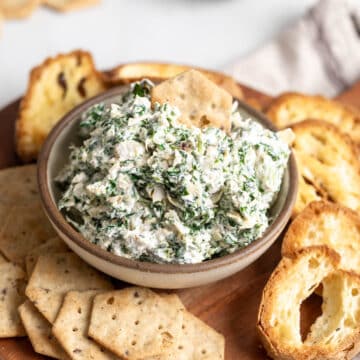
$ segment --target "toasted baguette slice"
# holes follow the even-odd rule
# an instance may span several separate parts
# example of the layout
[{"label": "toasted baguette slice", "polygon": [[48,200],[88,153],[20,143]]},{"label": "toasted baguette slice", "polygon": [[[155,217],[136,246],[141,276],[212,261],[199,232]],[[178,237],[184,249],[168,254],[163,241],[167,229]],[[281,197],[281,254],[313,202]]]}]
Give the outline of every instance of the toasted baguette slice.
[{"label": "toasted baguette slice", "polygon": [[95,69],[91,55],[83,51],[74,51],[67,54],[61,54],[53,58],[49,58],[41,65],[32,70],[27,91],[21,103],[19,116],[17,120],[16,127],[17,153],[23,161],[35,160],[44,140],[51,129],[61,117],[78,104],[104,90],[104,86],[99,74]]},{"label": "toasted baguette slice", "polygon": [[266,350],[271,357],[275,359],[307,359],[307,357],[298,357],[297,354],[306,354],[310,352],[311,348],[304,345],[301,338],[300,327],[300,307],[303,300],[310,296],[322,281],[326,277],[335,271],[340,260],[339,254],[323,246],[307,248],[289,257],[284,257],[275,269],[267,283],[263,291],[261,302],[259,310],[257,327],[262,342]]},{"label": "toasted baguette slice", "polygon": [[0,13],[2,13],[5,18],[10,19],[18,19],[25,18],[31,15],[32,13],[39,4],[41,0],[0,0]]},{"label": "toasted baguette slice", "polygon": [[268,117],[273,121],[275,125],[281,128],[286,127],[294,123],[302,121],[311,118],[325,121],[337,126],[344,132],[351,136],[356,143],[360,144],[360,112],[356,109],[350,108],[338,102],[319,96],[312,96],[295,93],[285,93],[273,101],[267,111]]},{"label": "toasted baguette slice", "polygon": [[351,139],[345,134],[339,131],[337,127],[324,121],[312,120],[308,120],[291,125],[291,127],[295,134],[295,140],[293,146],[294,153],[296,158],[300,178],[298,195],[294,210],[294,216],[304,209],[306,205],[315,200],[326,199],[344,205],[356,211],[360,211],[360,174],[359,149]]},{"label": "toasted baguette slice", "polygon": [[287,256],[309,246],[320,245],[325,245],[338,253],[341,257],[341,268],[354,271],[360,275],[360,244],[360,216],[356,212],[337,204],[322,201],[310,203],[293,221],[287,231],[282,244],[282,252],[283,256]]},{"label": "toasted baguette slice", "polygon": [[[272,274],[263,292],[258,318],[258,330],[262,341],[268,353],[272,358],[280,360],[318,359],[329,360],[351,359],[359,349],[360,339],[360,279],[358,275],[338,269],[340,259],[337,253],[323,246],[305,248],[291,257],[284,257]],[[304,341],[302,339],[300,331],[300,307],[302,302],[311,295],[314,290],[321,282],[323,286],[323,296],[322,315],[316,319]]]},{"label": "toasted baguette slice", "polygon": [[112,70],[103,73],[104,81],[110,85],[110,86],[118,84],[125,84],[140,80],[144,78],[147,78],[154,81],[162,81],[180,74],[191,69],[195,69],[201,72],[205,75],[212,81],[230,93],[234,98],[243,99],[243,93],[241,87],[237,84],[233,78],[222,73],[208,70],[196,67],[192,67],[184,65],[160,63],[131,63],[118,66]]}]

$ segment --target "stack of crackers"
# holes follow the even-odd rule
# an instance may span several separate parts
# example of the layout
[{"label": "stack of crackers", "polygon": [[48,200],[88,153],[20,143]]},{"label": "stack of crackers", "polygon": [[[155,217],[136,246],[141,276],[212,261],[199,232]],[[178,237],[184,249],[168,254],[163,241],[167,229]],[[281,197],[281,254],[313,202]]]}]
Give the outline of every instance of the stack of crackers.
[{"label": "stack of crackers", "polygon": [[136,287],[117,289],[112,279],[100,273],[88,265],[69,249],[61,239],[57,237],[41,209],[36,180],[36,165],[27,165],[0,171],[0,213],[3,220],[0,229],[0,337],[11,337],[28,336],[36,352],[58,359],[137,359],[224,359],[224,337],[187,311],[176,294],[156,293],[148,289]]}]

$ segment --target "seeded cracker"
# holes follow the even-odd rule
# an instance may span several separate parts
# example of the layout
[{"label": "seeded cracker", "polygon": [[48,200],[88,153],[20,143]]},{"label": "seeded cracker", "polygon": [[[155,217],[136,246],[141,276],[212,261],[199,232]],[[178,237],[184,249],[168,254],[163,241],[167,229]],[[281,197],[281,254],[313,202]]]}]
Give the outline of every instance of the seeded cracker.
[{"label": "seeded cracker", "polygon": [[64,297],[67,292],[73,290],[83,291],[95,289],[113,289],[109,280],[84,262],[76,255],[72,253],[58,253],[56,254],[41,255],[38,260],[32,274],[25,292],[27,296],[50,323],[54,322],[62,303]]},{"label": "seeded cracker", "polygon": [[177,339],[181,330],[183,315],[183,307],[174,306],[174,301],[163,298],[148,289],[134,287],[98,295],[94,299],[93,310],[91,316],[89,331],[89,336],[112,352],[121,357],[128,360],[139,359],[168,353]]},{"label": "seeded cracker", "polygon": [[18,206],[12,206],[3,224],[0,229],[0,251],[11,261],[17,263],[24,267],[25,264],[25,256],[32,250],[46,241],[46,240],[55,235],[55,233],[44,213],[40,204],[33,204]]},{"label": "seeded cracker", "polygon": [[89,338],[87,333],[90,322],[90,318],[93,300],[95,295],[99,293],[98,291],[87,291],[83,292],[71,291],[65,296],[64,301],[55,322],[52,330],[54,335],[73,360],[83,360],[87,359],[106,360],[116,360],[118,357],[104,349],[94,341]]},{"label": "seeded cracker", "polygon": [[66,245],[64,241],[59,238],[60,237],[55,236],[33,250],[29,252],[27,256],[26,257],[26,270],[29,278],[35,266],[37,260],[40,255],[44,255],[52,253],[59,253],[63,252],[70,251],[70,250]]},{"label": "seeded cracker", "polygon": [[18,306],[25,300],[24,291],[26,276],[25,272],[18,266],[9,262],[0,264],[0,338],[22,336],[26,335],[19,316],[18,313]]},{"label": "seeded cracker", "polygon": [[213,126],[223,129],[228,132],[231,130],[231,122],[230,118],[232,107],[232,99],[231,95],[208,79],[202,74],[195,70],[190,70],[163,82],[156,86],[152,90],[152,102],[153,106],[157,102],[161,104],[168,103],[179,108],[181,113],[179,121],[186,125],[199,127],[208,126]]},{"label": "seeded cracker", "polygon": [[19,308],[19,313],[27,334],[35,351],[40,354],[62,360],[67,360],[69,358],[61,347],[60,345],[52,334],[51,328],[51,324],[41,315],[30,301],[26,300]]}]

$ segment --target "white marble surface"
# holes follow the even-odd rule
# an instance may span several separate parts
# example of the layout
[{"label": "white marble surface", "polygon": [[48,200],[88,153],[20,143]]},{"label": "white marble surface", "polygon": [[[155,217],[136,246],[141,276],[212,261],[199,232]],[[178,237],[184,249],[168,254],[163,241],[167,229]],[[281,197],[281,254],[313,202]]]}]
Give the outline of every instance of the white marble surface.
[{"label": "white marble surface", "polygon": [[36,11],[31,18],[19,21],[8,21],[4,24],[0,44],[0,108],[22,94],[26,87],[29,70],[47,56],[77,48],[87,49],[93,52],[98,67],[107,68],[122,62],[141,60],[159,60],[193,64],[210,68],[220,69],[240,56],[256,48],[301,16],[316,1],[312,0],[103,0],[99,6],[65,14],[59,14],[44,8]]}]

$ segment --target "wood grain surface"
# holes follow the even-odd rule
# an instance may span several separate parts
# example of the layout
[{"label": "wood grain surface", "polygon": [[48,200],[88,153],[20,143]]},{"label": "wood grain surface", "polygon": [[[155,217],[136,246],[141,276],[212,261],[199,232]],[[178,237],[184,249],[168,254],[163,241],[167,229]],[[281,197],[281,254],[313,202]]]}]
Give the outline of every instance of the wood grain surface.
[{"label": "wood grain surface", "polygon": [[[201,287],[177,291],[187,308],[225,336],[226,340],[226,360],[253,360],[268,359],[257,337],[255,325],[262,290],[270,274],[280,259],[280,252],[281,240],[279,239],[265,254],[254,263],[242,271],[222,281]],[[19,104],[19,100],[0,110],[0,168],[13,166],[19,163],[14,151],[14,124]],[[26,337],[21,339],[0,339],[0,360],[38,360],[47,358],[34,353]],[[302,306],[301,328],[305,333],[319,313],[321,301],[318,297],[314,296]],[[243,86],[246,100],[255,107],[260,108],[268,107],[271,97]],[[338,99],[347,104],[360,107],[360,82],[342,94]]]}]

